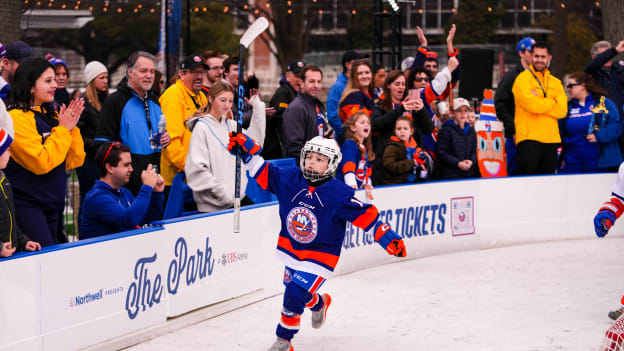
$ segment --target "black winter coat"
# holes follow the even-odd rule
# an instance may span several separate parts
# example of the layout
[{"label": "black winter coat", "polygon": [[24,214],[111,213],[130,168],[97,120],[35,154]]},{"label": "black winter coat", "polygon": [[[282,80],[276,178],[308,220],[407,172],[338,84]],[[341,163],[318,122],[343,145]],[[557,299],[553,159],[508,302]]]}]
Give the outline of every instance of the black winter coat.
[{"label": "black winter coat", "polygon": [[27,235],[22,232],[17,224],[16,219],[12,188],[9,181],[6,177],[3,171],[0,170],[0,190],[2,193],[0,196],[0,243],[11,242],[13,247],[17,247],[17,251],[23,251],[27,242],[32,240]]},{"label": "black winter coat", "polygon": [[[451,120],[445,122],[439,133],[436,148],[436,154],[438,158],[436,165],[440,170],[440,179],[451,179],[472,178],[477,176],[477,171],[478,167],[477,160],[477,142],[475,128],[469,127],[467,133]],[[457,164],[463,160],[472,160],[472,167],[466,171],[460,169]]]},{"label": "black winter coat", "polygon": [[[372,177],[373,185],[380,185],[384,184],[384,172],[383,157],[386,146],[391,136],[393,136],[396,119],[403,114],[406,110],[401,106],[387,112],[380,103],[376,103],[371,115],[373,138],[372,136],[373,146],[373,150],[376,156],[373,165],[373,170]],[[428,112],[424,108],[413,113],[414,130],[413,137],[418,145],[422,147],[423,135],[431,134],[434,129],[434,124]]]},{"label": "black winter coat", "polygon": [[520,73],[524,71],[524,68],[520,63],[516,68],[506,72],[498,84],[498,86],[494,100],[497,118],[504,123],[504,133],[506,138],[512,138],[515,133],[515,105],[514,96],[512,92],[512,88],[516,78]]},{"label": "black winter coat", "polygon": [[274,115],[270,117],[267,116],[266,133],[262,154],[265,159],[274,159],[283,157],[282,142],[283,138],[282,133],[282,124],[284,112],[291,102],[293,101],[297,94],[296,90],[285,80],[280,81],[280,86],[276,91],[270,101],[269,106],[275,108],[276,111]]},{"label": "black winter coat", "polygon": [[613,48],[611,48],[606,50],[592,59],[584,69],[586,73],[591,75],[597,81],[598,85],[605,89],[609,94],[609,98],[614,101],[619,110],[620,118],[624,118],[624,112],[623,108],[624,102],[624,66],[621,61],[614,61],[609,69],[603,65],[618,55],[617,51]]},{"label": "black winter coat", "polygon": [[[99,111],[87,100],[86,96],[83,96],[84,102],[84,109],[77,124],[83,138],[86,157],[92,160],[95,160],[95,154],[100,143],[95,141],[95,136],[98,125],[99,117]],[[104,92],[97,95],[99,98],[102,107],[107,97],[107,96]]]}]

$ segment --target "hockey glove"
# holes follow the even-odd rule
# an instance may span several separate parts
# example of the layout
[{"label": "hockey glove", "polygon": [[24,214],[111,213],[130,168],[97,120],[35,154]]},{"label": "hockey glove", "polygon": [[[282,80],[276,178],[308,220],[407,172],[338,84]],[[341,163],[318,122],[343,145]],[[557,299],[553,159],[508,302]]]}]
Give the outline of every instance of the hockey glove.
[{"label": "hockey glove", "polygon": [[624,212],[624,205],[617,197],[612,197],[610,201],[604,203],[597,214],[594,219],[595,230],[598,237],[604,237],[608,232],[611,227],[615,222],[618,217]]},{"label": "hockey glove", "polygon": [[597,214],[594,219],[595,230],[598,237],[604,237],[615,221],[616,216],[614,212],[608,209],[601,209]]},{"label": "hockey glove", "polygon": [[237,150],[240,150],[242,159],[246,164],[250,161],[253,155],[259,154],[262,150],[261,145],[248,136],[243,133],[230,132],[228,147],[228,151],[234,155],[236,155]]},{"label": "hockey glove", "polygon": [[378,222],[375,228],[375,240],[391,255],[399,257],[406,257],[406,249],[403,241],[399,235],[389,227],[391,226],[386,223]]}]

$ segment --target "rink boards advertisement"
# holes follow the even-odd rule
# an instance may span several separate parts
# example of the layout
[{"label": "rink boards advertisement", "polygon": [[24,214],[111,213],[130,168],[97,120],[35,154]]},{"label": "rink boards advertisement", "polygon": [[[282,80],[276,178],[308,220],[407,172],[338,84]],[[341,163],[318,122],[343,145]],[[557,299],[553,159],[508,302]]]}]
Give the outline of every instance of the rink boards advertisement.
[{"label": "rink boards advertisement", "polygon": [[41,256],[41,323],[42,345],[44,350],[67,350],[76,349],[165,322],[166,318],[165,271],[163,232],[161,228],[149,228],[140,234],[120,237],[113,240],[99,241],[69,249],[52,251]]},{"label": "rink boards advertisement", "polygon": [[[202,308],[226,313],[228,306],[219,302],[243,300],[250,303],[282,292],[283,266],[274,254],[280,225],[277,203],[247,207],[241,211],[241,232],[232,232],[233,219],[232,210],[213,214],[192,216],[158,223],[161,227],[148,228],[46,248],[39,253],[25,254],[0,261],[0,285],[2,289],[0,301],[0,350],[74,350],[148,331],[182,314]],[[531,242],[577,238],[594,238],[592,219],[596,211],[609,195],[615,174],[595,175],[495,178],[465,181],[453,181],[377,188],[373,190],[374,202],[380,212],[380,218],[390,224],[405,241],[409,260],[451,252],[515,245]],[[390,256],[375,242],[372,235],[348,224],[341,255],[335,274],[341,274],[405,260]],[[618,222],[609,233],[610,237],[622,235],[624,226]],[[357,196],[364,201],[364,193],[357,192]]]},{"label": "rink boards advertisement", "polygon": [[[381,187],[373,190],[373,203],[379,208],[380,220],[387,222],[404,239],[408,258],[415,258],[462,250],[477,249],[480,241],[476,235],[475,205],[479,200],[477,195],[478,181],[464,181],[414,185],[410,186]],[[385,263],[398,262],[402,259],[387,255],[384,249],[375,242],[372,230],[367,232],[348,223],[346,230],[342,256],[336,272],[342,274]],[[356,195],[361,200],[366,201],[364,192],[360,191]]]},{"label": "rink boards advertisement", "polygon": [[242,295],[262,288],[262,270],[261,247],[262,236],[254,230],[260,224],[254,219],[264,217],[260,214],[267,209],[260,208],[251,212],[259,212],[252,218],[248,216],[248,210],[242,213],[240,233],[232,233],[233,219],[232,213],[216,216],[203,217],[192,220],[175,222],[166,224],[165,237],[166,285],[165,289],[168,295],[168,316],[173,317],[192,310]]}]

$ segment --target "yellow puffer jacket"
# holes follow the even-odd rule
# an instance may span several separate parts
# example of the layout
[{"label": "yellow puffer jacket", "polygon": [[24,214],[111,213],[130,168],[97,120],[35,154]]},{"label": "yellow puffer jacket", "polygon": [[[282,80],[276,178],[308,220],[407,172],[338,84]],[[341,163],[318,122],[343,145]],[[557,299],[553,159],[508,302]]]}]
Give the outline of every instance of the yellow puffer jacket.
[{"label": "yellow puffer jacket", "polygon": [[[530,68],[519,74],[514,82],[512,90],[515,102],[515,116],[516,144],[526,140],[532,140],[544,143],[561,143],[557,119],[565,118],[567,112],[567,99],[561,80],[551,75],[548,69],[536,73],[532,65]],[[537,78],[544,90],[539,85]]]},{"label": "yellow puffer jacket", "polygon": [[189,116],[196,112],[197,109],[202,107],[207,104],[207,97],[201,92],[195,94],[183,84],[181,80],[177,80],[175,84],[167,89],[161,96],[159,100],[163,114],[164,114],[167,124],[166,128],[171,140],[167,148],[163,149],[161,155],[161,174],[163,177],[166,185],[171,185],[173,179],[177,173],[184,171],[186,159],[192,134],[185,123]]}]

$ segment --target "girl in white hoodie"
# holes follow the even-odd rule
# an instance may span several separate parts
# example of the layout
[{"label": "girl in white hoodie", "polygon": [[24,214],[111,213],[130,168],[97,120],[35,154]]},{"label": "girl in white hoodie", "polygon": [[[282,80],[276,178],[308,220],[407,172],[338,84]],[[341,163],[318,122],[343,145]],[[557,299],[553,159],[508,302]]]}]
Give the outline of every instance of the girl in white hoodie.
[{"label": "girl in white hoodie", "polygon": [[[229,133],[236,130],[236,124],[231,110],[234,99],[234,89],[228,83],[218,82],[212,86],[208,94],[208,104],[197,112],[193,116],[187,123],[192,134],[185,165],[186,180],[193,193],[194,199],[200,212],[211,212],[226,209],[233,207],[234,201],[235,171],[235,157],[228,152]],[[250,98],[249,103],[253,109],[253,113],[248,129],[244,132],[262,145],[264,140],[266,120],[265,113],[265,105],[256,94]],[[247,176],[241,176],[241,196],[244,197],[247,181]],[[246,167],[243,163],[241,170],[242,175],[246,174]]]}]

